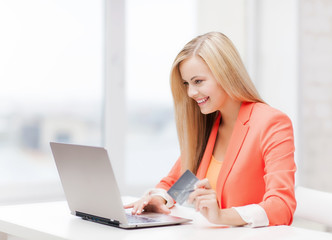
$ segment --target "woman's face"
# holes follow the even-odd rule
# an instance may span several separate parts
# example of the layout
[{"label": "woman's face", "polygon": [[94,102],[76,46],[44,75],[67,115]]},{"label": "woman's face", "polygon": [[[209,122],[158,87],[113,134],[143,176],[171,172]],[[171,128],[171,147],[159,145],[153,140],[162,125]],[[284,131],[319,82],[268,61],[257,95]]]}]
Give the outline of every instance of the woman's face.
[{"label": "woman's face", "polygon": [[205,62],[199,56],[194,56],[181,62],[179,68],[182,79],[187,89],[187,93],[189,97],[196,101],[200,109],[203,114],[208,114],[214,112],[218,110],[222,112],[223,107],[230,98],[223,89],[217,82],[211,71]]}]

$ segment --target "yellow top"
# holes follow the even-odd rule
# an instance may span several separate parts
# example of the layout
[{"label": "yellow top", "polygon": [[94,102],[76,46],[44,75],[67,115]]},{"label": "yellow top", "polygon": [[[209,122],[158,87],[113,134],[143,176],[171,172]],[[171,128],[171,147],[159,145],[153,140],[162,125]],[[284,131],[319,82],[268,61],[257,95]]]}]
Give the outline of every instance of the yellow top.
[{"label": "yellow top", "polygon": [[216,160],[213,155],[212,155],[210,163],[206,174],[206,178],[208,179],[210,184],[213,190],[214,189],[216,192],[216,187],[219,173],[223,162],[219,161]]}]

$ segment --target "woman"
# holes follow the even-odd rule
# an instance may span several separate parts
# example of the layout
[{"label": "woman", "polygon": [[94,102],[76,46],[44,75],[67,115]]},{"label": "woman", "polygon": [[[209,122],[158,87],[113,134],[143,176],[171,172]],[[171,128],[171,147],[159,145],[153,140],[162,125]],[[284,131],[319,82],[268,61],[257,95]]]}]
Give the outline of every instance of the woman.
[{"label": "woman", "polygon": [[292,124],[290,120],[286,115],[264,103],[260,97],[250,79],[238,53],[229,39],[221,33],[212,32],[197,37],[185,45],[174,61],[171,72],[171,87],[174,101],[177,129],[181,152],[181,156],[175,164],[168,175],[153,189],[136,202],[124,207],[132,208],[132,214],[139,214],[143,211],[152,211],[166,213],[170,213],[169,208],[174,204],[173,199],[166,192],[179,178],[184,171],[189,169],[201,180],[197,183],[195,191],[189,195],[188,201],[212,223],[237,226],[248,225],[253,227],[273,225],[291,225],[296,205],[294,193],[294,176],[296,169],[294,161],[294,144]]}]

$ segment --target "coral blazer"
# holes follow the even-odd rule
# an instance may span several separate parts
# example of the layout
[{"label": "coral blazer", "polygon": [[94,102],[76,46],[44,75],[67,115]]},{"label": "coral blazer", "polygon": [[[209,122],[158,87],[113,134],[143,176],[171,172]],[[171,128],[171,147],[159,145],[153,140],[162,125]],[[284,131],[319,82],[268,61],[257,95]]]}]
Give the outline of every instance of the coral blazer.
[{"label": "coral blazer", "polygon": [[[293,215],[296,208],[296,203],[294,191],[294,178],[296,167],[294,160],[294,141],[292,124],[289,118],[283,113],[263,103],[247,103],[243,102],[241,106],[235,125],[218,178],[216,191],[220,209],[249,205],[250,204],[259,204],[265,211],[269,220],[269,225],[290,225],[293,219]],[[209,165],[213,151],[220,122],[220,114],[215,122],[210,134],[208,142],[200,165],[196,174],[199,179],[205,178]],[[181,174],[181,158],[179,158],[167,176],[162,179],[156,187],[168,190],[179,178]]]}]

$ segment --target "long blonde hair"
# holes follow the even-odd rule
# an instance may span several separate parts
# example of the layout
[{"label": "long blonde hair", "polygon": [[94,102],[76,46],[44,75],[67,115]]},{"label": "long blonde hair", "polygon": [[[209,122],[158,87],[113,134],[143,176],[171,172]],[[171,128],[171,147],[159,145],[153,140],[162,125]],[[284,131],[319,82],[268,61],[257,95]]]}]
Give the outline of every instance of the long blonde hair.
[{"label": "long blonde hair", "polygon": [[174,103],[176,124],[180,147],[182,167],[182,172],[188,169],[197,174],[198,168],[204,153],[211,129],[218,114],[217,112],[205,115],[201,113],[200,109],[195,101],[188,96],[186,88],[183,83],[179,68],[181,62],[193,56],[200,56],[210,69],[217,81],[225,91],[232,99],[243,102],[263,102],[250,78],[240,57],[236,49],[232,43],[224,34],[217,32],[210,32],[195,38],[185,45],[175,59],[171,71],[170,82]]}]

